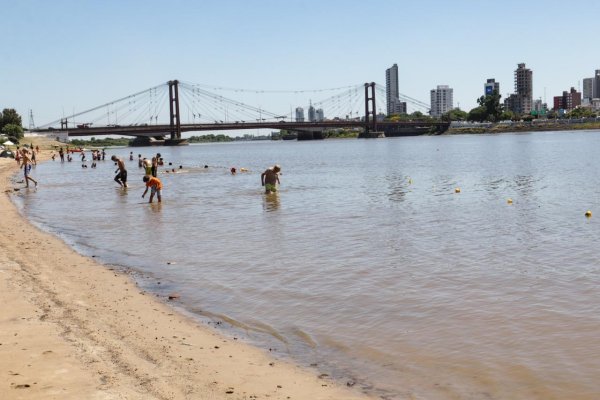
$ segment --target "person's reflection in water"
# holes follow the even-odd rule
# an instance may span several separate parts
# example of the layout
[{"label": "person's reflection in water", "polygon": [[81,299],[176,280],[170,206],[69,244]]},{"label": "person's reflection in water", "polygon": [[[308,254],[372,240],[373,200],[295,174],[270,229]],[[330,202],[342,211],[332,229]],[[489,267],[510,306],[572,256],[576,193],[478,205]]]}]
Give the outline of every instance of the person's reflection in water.
[{"label": "person's reflection in water", "polygon": [[263,197],[263,209],[268,212],[276,211],[279,209],[280,205],[280,200],[279,193],[275,193],[265,194]]}]

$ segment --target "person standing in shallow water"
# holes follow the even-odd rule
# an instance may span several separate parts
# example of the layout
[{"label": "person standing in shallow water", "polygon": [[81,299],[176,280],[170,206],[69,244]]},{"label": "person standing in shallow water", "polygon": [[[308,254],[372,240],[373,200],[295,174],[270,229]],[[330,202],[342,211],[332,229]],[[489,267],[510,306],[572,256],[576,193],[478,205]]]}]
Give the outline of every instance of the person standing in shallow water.
[{"label": "person standing in shallow water", "polygon": [[280,184],[279,177],[279,173],[281,169],[279,165],[274,165],[274,166],[264,171],[261,175],[261,182],[265,189],[265,193],[268,194],[277,192],[277,184]]},{"label": "person standing in shallow water", "polygon": [[123,160],[114,155],[111,158],[111,160],[117,163],[118,169],[119,170],[115,171],[117,174],[114,179],[121,186],[125,188],[127,188],[127,171],[124,164]]},{"label": "person standing in shallow water", "polygon": [[154,196],[156,193],[158,202],[161,203],[162,197],[162,182],[158,178],[147,175],[143,176],[143,181],[146,185],[146,188],[142,196],[143,199],[150,187],[151,191],[151,195],[150,193],[149,203],[153,202]]}]

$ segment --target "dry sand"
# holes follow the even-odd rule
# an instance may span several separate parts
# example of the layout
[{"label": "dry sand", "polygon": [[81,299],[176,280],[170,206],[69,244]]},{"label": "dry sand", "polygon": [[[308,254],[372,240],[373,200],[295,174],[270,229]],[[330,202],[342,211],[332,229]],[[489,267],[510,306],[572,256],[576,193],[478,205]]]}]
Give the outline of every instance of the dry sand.
[{"label": "dry sand", "polygon": [[[5,192],[0,198],[0,376],[0,399],[361,399],[367,398],[355,389],[336,385],[326,377],[319,377],[317,371],[302,368],[271,358],[269,354],[238,341],[204,324],[181,315],[149,293],[142,292],[129,277],[76,253],[61,240],[32,226],[18,212],[10,200],[14,187],[25,186],[11,183],[11,177],[18,169],[13,159],[0,159],[0,182]],[[47,141],[35,140],[43,148],[49,148]],[[49,158],[50,151],[44,149],[42,158]],[[41,181],[38,190],[45,190]]]}]

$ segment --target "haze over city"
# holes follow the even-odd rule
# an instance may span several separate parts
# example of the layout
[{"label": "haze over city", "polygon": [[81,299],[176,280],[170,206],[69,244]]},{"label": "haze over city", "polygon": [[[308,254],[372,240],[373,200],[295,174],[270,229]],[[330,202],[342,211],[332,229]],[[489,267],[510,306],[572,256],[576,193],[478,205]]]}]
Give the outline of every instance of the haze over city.
[{"label": "haze over city", "polygon": [[[522,2],[510,0],[502,3],[461,1],[375,1],[367,3],[356,1],[277,1],[200,3],[191,1],[107,2],[44,1],[6,2],[3,6],[4,19],[0,32],[6,38],[1,61],[0,102],[26,116],[33,109],[36,124],[43,124],[75,111],[81,111],[173,79],[224,87],[263,90],[304,90],[334,88],[373,81],[385,85],[385,69],[398,63],[400,92],[429,104],[429,91],[439,85],[448,85],[454,89],[454,106],[467,111],[476,105],[486,79],[496,78],[503,98],[514,91],[513,74],[518,63],[525,63],[533,72],[533,97],[551,103],[553,97],[572,87],[581,90],[581,79],[592,76],[600,64],[585,36],[585,27],[594,25],[600,6],[595,1],[551,2],[525,7]],[[329,96],[334,92],[290,94],[284,101],[259,93],[247,94],[241,100],[274,112],[289,113],[290,107],[303,106]],[[409,103],[408,112],[416,111]]]}]

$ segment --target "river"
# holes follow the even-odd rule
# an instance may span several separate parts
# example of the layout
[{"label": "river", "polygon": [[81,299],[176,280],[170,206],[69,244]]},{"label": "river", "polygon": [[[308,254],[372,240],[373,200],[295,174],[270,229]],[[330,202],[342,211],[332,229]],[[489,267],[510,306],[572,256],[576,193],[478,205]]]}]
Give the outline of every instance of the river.
[{"label": "river", "polygon": [[[218,328],[294,361],[388,399],[600,399],[600,259],[597,245],[600,241],[600,132],[567,131],[493,135],[430,136],[365,140],[332,140],[308,142],[242,142],[174,147],[108,149],[119,156],[157,151],[181,173],[161,173],[164,203],[150,205],[141,197],[144,187],[137,161],[128,161],[130,188],[123,190],[112,180],[115,168],[111,161],[98,162],[98,168],[81,168],[81,163],[47,162],[36,167],[31,175],[40,182],[38,189],[21,190],[15,200],[21,212],[42,228],[58,235],[78,251],[131,272],[143,289],[165,296],[176,291],[181,297],[174,305],[193,316],[221,324]],[[260,173],[274,162],[282,166],[280,193],[265,196],[260,185]],[[230,175],[231,166],[250,170]],[[597,214],[586,219],[587,209]]]}]

